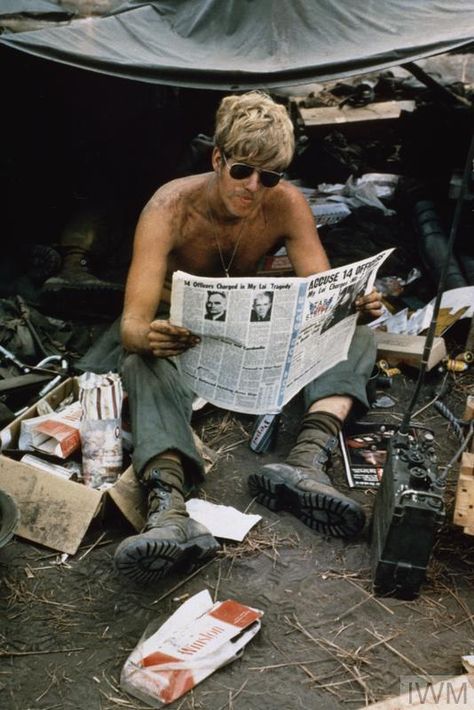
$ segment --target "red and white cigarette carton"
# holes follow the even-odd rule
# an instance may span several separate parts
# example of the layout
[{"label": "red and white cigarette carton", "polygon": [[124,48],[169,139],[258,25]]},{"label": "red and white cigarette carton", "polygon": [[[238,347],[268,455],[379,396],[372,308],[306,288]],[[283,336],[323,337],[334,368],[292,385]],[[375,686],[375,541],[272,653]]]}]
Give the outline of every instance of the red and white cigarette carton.
[{"label": "red and white cigarette carton", "polygon": [[245,646],[260,629],[263,612],[233,600],[213,603],[209,591],[205,590],[188,599],[152,636],[143,638],[127,660],[122,670],[120,682],[122,689],[154,708],[159,708],[175,700],[190,690],[217,669],[241,656]]},{"label": "red and white cigarette carton", "polygon": [[65,459],[75,451],[79,449],[81,444],[79,432],[82,408],[80,402],[76,401],[59,412],[53,412],[33,418],[22,420],[19,445],[23,450],[36,450]]}]

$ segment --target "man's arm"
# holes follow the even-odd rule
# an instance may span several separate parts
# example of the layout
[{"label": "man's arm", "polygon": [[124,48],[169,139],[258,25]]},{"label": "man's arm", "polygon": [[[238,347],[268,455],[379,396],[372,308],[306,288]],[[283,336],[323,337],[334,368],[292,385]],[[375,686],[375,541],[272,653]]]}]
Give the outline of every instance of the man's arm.
[{"label": "man's arm", "polygon": [[[315,223],[314,217],[303,195],[292,185],[287,193],[288,207],[285,212],[288,220],[286,243],[288,255],[297,276],[307,276],[325,271],[331,268],[325,251],[320,240]],[[382,304],[380,295],[374,288],[370,294],[360,296],[355,300],[356,309],[361,315],[363,321],[378,317],[382,314]]]},{"label": "man's arm", "polygon": [[135,233],[133,254],[126,285],[124,307],[121,325],[122,342],[125,349],[131,352],[149,353],[159,357],[167,357],[181,353],[193,343],[193,337],[187,329],[172,325],[168,322],[154,319],[160,300],[166,275],[169,255],[173,247],[173,208],[169,201],[157,193],[145,207],[140,217]]},{"label": "man's arm", "polygon": [[322,272],[331,268],[328,258],[319,238],[314,218],[309,206],[301,192],[293,186],[287,185],[284,208],[286,245],[288,255],[296,275],[303,277]]}]

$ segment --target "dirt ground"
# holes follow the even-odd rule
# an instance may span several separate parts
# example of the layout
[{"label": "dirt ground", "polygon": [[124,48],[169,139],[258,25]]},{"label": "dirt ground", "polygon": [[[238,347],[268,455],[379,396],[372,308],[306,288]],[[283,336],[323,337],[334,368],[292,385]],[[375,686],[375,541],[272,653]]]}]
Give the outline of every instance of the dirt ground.
[{"label": "dirt ground", "polygon": [[[173,710],[242,710],[357,709],[398,693],[403,676],[454,676],[462,672],[460,656],[474,651],[474,540],[452,524],[457,465],[453,467],[446,496],[447,520],[434,548],[427,579],[417,600],[409,602],[373,596],[369,524],[376,491],[349,492],[365,506],[368,522],[361,536],[348,542],[317,535],[289,514],[275,514],[253,502],[246,485],[247,475],[261,464],[284,459],[294,438],[302,412],[300,399],[285,409],[275,452],[257,457],[248,447],[253,418],[214,410],[196,419],[195,430],[219,455],[200,493],[209,500],[263,516],[243,543],[223,543],[219,555],[198,569],[181,571],[146,589],[132,585],[117,574],[112,561],[117,543],[132,532],[116,509],[92,524],[77,554],[67,557],[15,537],[0,550],[0,710],[145,710],[145,705],[121,691],[119,679],[125,661],[149,624],[162,624],[185,599],[206,588],[216,600],[234,599],[264,611],[262,628],[246,648],[243,658],[218,671],[169,707]],[[6,161],[21,200],[5,201],[5,213],[14,215],[12,234],[52,240],[64,214],[56,205],[70,205],[69,185],[77,185],[64,167],[88,161],[83,145],[91,145],[112,186],[122,195],[123,186],[146,188],[148,178],[158,185],[170,154],[174,165],[182,143],[174,139],[183,125],[171,126],[173,119],[158,119],[159,92],[155,96],[120,83],[114,93],[94,72],[83,82],[79,72],[64,80],[57,67],[34,70],[22,55],[4,70],[6,104],[17,107],[9,119],[11,152],[6,150]],[[442,112],[423,114],[423,133],[413,132],[414,164],[423,163],[427,176],[449,157],[449,175],[454,164],[457,133]],[[434,430],[440,464],[446,464],[460,444],[442,415],[431,405],[413,418]],[[388,392],[397,404],[390,410],[372,409],[367,418],[399,423],[415,384],[414,371],[404,370]],[[351,224],[344,235],[338,229],[332,246],[341,249],[339,264],[351,261],[350,245],[356,244],[362,251],[355,259],[380,250],[385,234],[390,241],[393,234],[378,223],[372,230],[379,240],[373,250],[357,243]],[[462,417],[467,394],[474,393],[473,366],[468,374],[449,375],[451,390],[444,400],[457,417]],[[360,163],[370,171],[397,172],[400,144],[397,134],[396,149],[375,154],[376,141]],[[61,6],[99,14],[120,4],[121,0],[62,0]],[[458,55],[449,62],[456,71],[452,80],[474,81],[473,55]],[[422,390],[417,409],[421,410],[432,401],[443,374],[431,372]],[[416,245],[411,230],[403,230],[402,265],[412,266]],[[14,19],[2,25],[14,31],[40,28],[41,22],[33,18]],[[208,130],[196,103],[195,110],[181,113],[193,118],[193,135]],[[125,134],[143,134],[144,161],[136,161],[138,142],[122,140]],[[333,471],[339,487],[347,493],[340,457],[336,456]],[[447,60],[434,58],[421,65],[444,74]],[[25,130],[24,119],[34,114],[39,130]],[[29,194],[33,206],[25,211],[23,194]],[[122,169],[113,175],[117,155]]]},{"label": "dirt ground", "polygon": [[[318,536],[289,514],[274,514],[252,502],[246,486],[247,474],[261,463],[284,459],[298,425],[302,404],[297,400],[285,411],[275,452],[257,457],[247,446],[253,418],[214,411],[198,418],[194,428],[220,455],[201,492],[208,500],[259,513],[264,517],[243,543],[224,543],[220,555],[199,569],[176,574],[149,588],[134,587],[117,575],[111,562],[117,542],[131,532],[116,513],[94,523],[77,554],[62,561],[58,554],[15,538],[0,551],[1,614],[0,641],[0,707],[4,710],[113,710],[146,707],[120,690],[119,678],[122,665],[150,622],[161,623],[189,596],[207,587],[214,599],[232,598],[265,611],[261,631],[249,644],[242,659],[215,673],[170,707],[185,710],[228,710],[322,708],[360,708],[399,692],[401,676],[455,676],[461,672],[460,656],[474,651],[473,539],[451,524],[457,466],[453,470],[447,496],[448,521],[436,543],[426,582],[415,602],[372,596],[368,525],[360,538],[347,542]],[[440,463],[446,463],[460,444],[443,418],[431,405],[415,418],[435,431]],[[390,393],[397,402],[392,410],[371,410],[368,418],[398,422],[415,383],[412,370],[397,377]],[[451,391],[445,401],[457,417],[462,417],[467,394],[473,392],[473,375],[450,375]],[[431,402],[442,375],[432,372],[423,387],[417,410]],[[374,490],[351,492],[364,506],[370,520]],[[340,459],[336,457],[333,473],[342,488],[344,483]]]}]

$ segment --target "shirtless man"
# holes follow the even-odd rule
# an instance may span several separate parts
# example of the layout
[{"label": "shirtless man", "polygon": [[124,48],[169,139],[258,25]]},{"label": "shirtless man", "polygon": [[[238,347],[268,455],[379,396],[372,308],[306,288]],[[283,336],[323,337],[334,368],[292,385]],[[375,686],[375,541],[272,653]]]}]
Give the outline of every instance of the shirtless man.
[{"label": "shirtless man", "polygon": [[[128,276],[121,329],[123,346],[128,353],[121,371],[129,398],[134,444],[133,465],[139,479],[148,492],[149,514],[144,531],[121,542],[115,552],[115,565],[124,574],[139,582],[156,581],[185,558],[198,558],[214,553],[220,546],[207,529],[187,516],[184,501],[185,488],[202,480],[202,460],[195,447],[190,423],[193,394],[182,384],[177,356],[200,341],[194,334],[169,322],[166,312],[171,274],[177,269],[200,276],[253,276],[262,257],[284,242],[296,275],[305,277],[331,268],[318,236],[312,212],[300,191],[282,178],[294,152],[293,128],[285,108],[258,91],[223,98],[216,115],[215,146],[212,153],[212,172],[167,182],[156,192],[145,207],[137,224],[132,262]],[[370,330],[358,326],[347,359],[304,388],[306,412],[299,436],[285,464],[267,464],[249,475],[249,488],[258,501],[273,510],[288,509],[313,529],[346,538],[358,533],[364,524],[364,513],[358,504],[336,491],[325,470],[328,459],[337,442],[337,434],[354,402],[367,408],[365,387],[375,360],[375,348]],[[375,318],[382,307],[376,291],[359,299],[356,308]]]}]

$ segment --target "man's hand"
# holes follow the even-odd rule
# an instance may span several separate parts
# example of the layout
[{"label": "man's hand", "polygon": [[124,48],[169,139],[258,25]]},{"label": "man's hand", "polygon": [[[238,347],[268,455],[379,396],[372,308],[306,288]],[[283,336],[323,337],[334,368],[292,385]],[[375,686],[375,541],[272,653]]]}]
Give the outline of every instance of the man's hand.
[{"label": "man's hand", "polygon": [[195,346],[200,342],[200,338],[195,335],[185,328],[173,325],[168,320],[153,320],[150,325],[150,329],[147,335],[151,351],[154,356],[164,358],[180,354],[189,348]]},{"label": "man's hand", "polygon": [[382,306],[381,295],[377,290],[373,289],[369,294],[358,296],[355,301],[356,311],[358,311],[360,315],[360,320],[365,321],[380,317],[383,311]]}]

